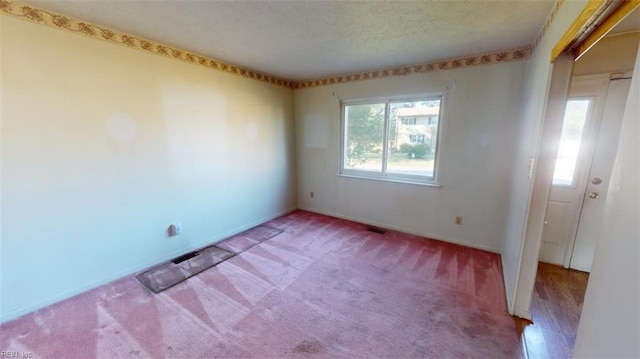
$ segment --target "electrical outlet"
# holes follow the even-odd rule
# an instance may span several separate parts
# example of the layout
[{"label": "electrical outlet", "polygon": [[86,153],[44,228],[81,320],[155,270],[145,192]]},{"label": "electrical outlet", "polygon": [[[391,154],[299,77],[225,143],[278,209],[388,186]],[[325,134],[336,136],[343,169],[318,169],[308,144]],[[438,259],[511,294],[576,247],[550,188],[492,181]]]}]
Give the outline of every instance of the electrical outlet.
[{"label": "electrical outlet", "polygon": [[455,219],[455,224],[460,225],[462,224],[463,217],[461,216],[456,216]]},{"label": "electrical outlet", "polygon": [[179,222],[175,222],[171,224],[168,229],[168,234],[170,237],[179,235],[182,231],[181,223]]},{"label": "electrical outlet", "polygon": [[310,198],[314,198],[315,196],[314,192],[312,190],[310,193]]}]

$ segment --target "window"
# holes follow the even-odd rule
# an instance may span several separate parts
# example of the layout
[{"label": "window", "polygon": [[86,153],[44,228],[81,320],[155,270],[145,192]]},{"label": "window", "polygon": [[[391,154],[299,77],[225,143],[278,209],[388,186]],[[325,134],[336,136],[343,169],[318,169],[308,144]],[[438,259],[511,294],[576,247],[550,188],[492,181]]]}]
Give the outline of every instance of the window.
[{"label": "window", "polygon": [[562,129],[558,155],[556,161],[552,184],[556,186],[575,186],[575,180],[579,159],[579,155],[587,121],[589,116],[592,99],[588,98],[574,98],[567,101],[564,119]]},{"label": "window", "polygon": [[413,99],[377,101],[342,102],[342,127],[343,133],[341,174],[353,176],[407,182],[436,184],[437,153],[442,96]]}]

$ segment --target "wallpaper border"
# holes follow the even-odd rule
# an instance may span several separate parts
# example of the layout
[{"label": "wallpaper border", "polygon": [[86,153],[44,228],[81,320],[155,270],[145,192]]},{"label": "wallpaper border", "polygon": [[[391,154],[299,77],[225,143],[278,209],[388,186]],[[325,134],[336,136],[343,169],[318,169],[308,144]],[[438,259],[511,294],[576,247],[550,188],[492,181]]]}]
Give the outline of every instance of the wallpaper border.
[{"label": "wallpaper border", "polygon": [[35,23],[75,33],[92,38],[158,55],[224,72],[293,89],[300,89],[335,84],[424,73],[462,68],[528,59],[553,20],[564,0],[557,0],[542,29],[531,46],[522,48],[435,61],[411,65],[332,76],[323,78],[299,81],[289,80],[228,63],[182,49],[163,44],[68,16],[55,13],[16,1],[0,0],[0,13]]},{"label": "wallpaper border", "polygon": [[528,59],[531,54],[531,47],[504,51],[493,53],[470,56],[413,65],[390,68],[329,77],[318,79],[297,82],[293,85],[298,89],[365,80],[408,75],[438,71],[455,69],[506,62],[511,61]]},{"label": "wallpaper border", "polygon": [[536,38],[533,42],[531,46],[532,52],[533,53],[539,44],[542,39],[549,29],[559,10],[563,4],[565,0],[556,0],[554,5],[543,26],[539,32]]},{"label": "wallpaper border", "polygon": [[21,19],[59,29],[65,30],[92,38],[116,44],[173,59],[241,76],[248,78],[286,87],[293,88],[293,82],[288,80],[224,62],[213,58],[201,55],[185,50],[159,43],[136,36],[68,16],[55,13],[29,5],[22,4],[14,1],[0,0],[0,13],[6,14]]}]

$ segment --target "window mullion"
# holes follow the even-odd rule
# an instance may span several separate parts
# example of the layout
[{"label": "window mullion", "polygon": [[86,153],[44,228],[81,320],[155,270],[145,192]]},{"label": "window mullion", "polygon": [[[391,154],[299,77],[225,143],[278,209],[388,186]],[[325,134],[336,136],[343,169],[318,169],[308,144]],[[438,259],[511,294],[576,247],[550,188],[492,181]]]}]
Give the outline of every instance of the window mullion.
[{"label": "window mullion", "polygon": [[389,117],[390,111],[390,103],[388,100],[385,104],[384,124],[383,143],[383,149],[382,170],[382,174],[386,176],[387,169],[388,151],[388,147],[389,125],[390,121]]}]

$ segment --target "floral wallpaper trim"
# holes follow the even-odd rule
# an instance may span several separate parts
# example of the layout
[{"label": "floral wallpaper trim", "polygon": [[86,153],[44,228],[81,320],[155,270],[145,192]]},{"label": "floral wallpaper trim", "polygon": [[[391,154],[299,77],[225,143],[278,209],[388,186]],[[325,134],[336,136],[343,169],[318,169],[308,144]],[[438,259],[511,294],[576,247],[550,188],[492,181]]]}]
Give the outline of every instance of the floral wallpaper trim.
[{"label": "floral wallpaper trim", "polygon": [[[135,36],[67,16],[54,13],[14,1],[0,0],[0,14],[4,14],[32,22],[76,33],[93,38],[178,60],[237,75],[289,88],[298,89],[342,83],[423,73],[527,59],[531,56],[532,51],[531,47],[445,60],[441,60],[427,63],[355,73],[298,82],[280,78],[230,64],[211,58]],[[550,23],[560,5],[565,0],[558,0],[546,23]],[[542,29],[546,31],[548,24]],[[542,31],[538,37],[542,38]]]},{"label": "floral wallpaper trim", "polygon": [[356,81],[425,73],[429,72],[462,68],[480,65],[492,64],[511,61],[528,59],[531,54],[531,48],[525,48],[480,55],[464,57],[421,64],[364,72],[350,74],[305,81],[295,83],[295,88],[298,89]]},{"label": "floral wallpaper trim", "polygon": [[293,82],[249,69],[227,63],[211,58],[135,36],[67,16],[54,13],[28,5],[21,4],[14,1],[0,0],[0,13],[52,27],[69,31],[97,39],[117,44],[174,59],[261,81],[290,88],[294,87]]},{"label": "floral wallpaper trim", "polygon": [[551,11],[546,20],[544,25],[541,29],[536,38],[532,44],[532,53],[533,53],[548,30],[551,24],[555,18],[558,12],[565,0],[556,0],[556,1]]},{"label": "floral wallpaper trim", "polygon": [[[548,30],[559,10],[563,4],[565,0],[557,0],[543,27],[539,33],[537,37],[532,44],[532,53],[533,53]],[[615,3],[619,2],[616,0],[605,0],[600,3],[597,12],[596,10],[596,15],[592,16],[584,25],[579,31],[579,35],[583,33],[592,27],[597,19],[599,15],[607,11]]]}]

